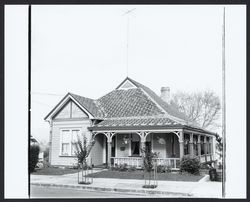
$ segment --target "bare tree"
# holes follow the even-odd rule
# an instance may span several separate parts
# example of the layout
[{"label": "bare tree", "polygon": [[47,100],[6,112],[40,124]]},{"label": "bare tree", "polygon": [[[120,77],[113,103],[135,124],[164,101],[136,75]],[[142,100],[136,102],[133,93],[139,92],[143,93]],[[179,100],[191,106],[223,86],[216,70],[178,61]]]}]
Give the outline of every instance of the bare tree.
[{"label": "bare tree", "polygon": [[178,92],[176,93],[172,96],[171,105],[175,105],[175,107],[176,107],[187,116],[188,121],[195,122],[201,127],[205,129],[210,129],[215,128],[220,126],[220,124],[218,124],[218,120],[220,116],[220,112],[221,106],[219,97],[212,91],[211,90],[207,90],[207,91],[195,93]]}]

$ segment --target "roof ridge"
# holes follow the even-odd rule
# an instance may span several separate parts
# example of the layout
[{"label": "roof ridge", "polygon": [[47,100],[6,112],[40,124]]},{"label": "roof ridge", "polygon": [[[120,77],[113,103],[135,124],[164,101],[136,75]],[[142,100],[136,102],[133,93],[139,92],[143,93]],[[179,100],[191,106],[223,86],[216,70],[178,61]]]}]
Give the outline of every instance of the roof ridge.
[{"label": "roof ridge", "polygon": [[95,99],[90,98],[82,96],[83,95],[79,95],[74,93],[68,92],[68,94],[77,96],[87,99],[93,100],[94,102]]}]

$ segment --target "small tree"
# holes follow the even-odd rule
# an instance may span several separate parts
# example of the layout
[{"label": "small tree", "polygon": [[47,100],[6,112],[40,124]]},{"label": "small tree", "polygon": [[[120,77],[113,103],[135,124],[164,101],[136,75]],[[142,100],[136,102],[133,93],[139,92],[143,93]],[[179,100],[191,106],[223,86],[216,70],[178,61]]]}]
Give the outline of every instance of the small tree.
[{"label": "small tree", "polygon": [[[87,161],[87,157],[88,157],[93,146],[95,142],[96,141],[92,138],[90,141],[89,145],[87,145],[87,140],[86,136],[83,136],[83,140],[82,141],[78,135],[77,140],[76,149],[75,153],[77,158],[78,164],[79,167],[79,164],[82,169],[82,178],[83,176],[83,170],[85,170],[85,182],[79,182],[79,171],[78,174],[78,183],[90,184],[87,181],[87,176],[89,164],[88,166]],[[91,164],[90,166],[92,166]]]},{"label": "small tree", "polygon": [[[142,157],[143,161],[144,174],[145,184],[143,187],[146,188],[153,188],[157,187],[156,178],[157,166],[155,160],[155,159],[158,156],[156,152],[152,152],[151,150],[147,150],[146,148],[141,148]],[[149,183],[147,186],[146,181],[145,171],[147,172],[149,177],[148,176]],[[151,183],[152,177],[152,171],[153,173],[153,177],[154,183],[152,186]]]},{"label": "small tree", "polygon": [[30,146],[29,157],[29,173],[32,173],[33,172],[35,168],[37,163],[38,163],[39,152],[40,150],[39,145],[35,144],[31,144]]}]

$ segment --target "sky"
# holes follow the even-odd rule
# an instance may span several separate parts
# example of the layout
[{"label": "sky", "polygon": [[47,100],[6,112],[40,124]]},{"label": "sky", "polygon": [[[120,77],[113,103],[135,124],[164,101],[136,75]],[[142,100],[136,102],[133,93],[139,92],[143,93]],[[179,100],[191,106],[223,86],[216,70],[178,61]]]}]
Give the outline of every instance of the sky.
[{"label": "sky", "polygon": [[[76,5],[47,6],[35,5],[32,8],[32,56],[31,79],[31,133],[41,141],[48,141],[49,135],[49,124],[43,119],[68,91],[70,92],[94,99],[98,98],[116,88],[127,76],[147,86],[160,95],[160,87],[165,86],[170,87],[170,92],[184,91],[191,92],[203,91],[208,89],[213,90],[221,99],[222,87],[222,26],[223,6],[162,6],[131,5],[110,6],[106,5],[98,6]],[[127,61],[127,30],[129,34],[128,59]],[[128,16],[123,14],[128,10],[135,8]],[[127,29],[127,20],[129,16],[129,29]],[[128,69],[125,67],[128,61]]]}]

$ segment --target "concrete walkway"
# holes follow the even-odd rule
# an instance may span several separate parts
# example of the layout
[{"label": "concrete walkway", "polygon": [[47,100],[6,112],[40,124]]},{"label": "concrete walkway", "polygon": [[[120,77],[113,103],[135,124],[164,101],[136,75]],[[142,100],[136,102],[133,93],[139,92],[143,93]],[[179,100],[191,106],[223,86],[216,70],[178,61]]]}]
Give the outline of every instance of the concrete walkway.
[{"label": "concrete walkway", "polygon": [[75,174],[70,174],[57,176],[47,175],[31,175],[31,184],[34,185],[60,187],[72,189],[83,189],[95,191],[104,191],[125,193],[145,195],[153,195],[163,197],[183,197],[216,198],[221,198],[222,188],[221,182],[215,182],[207,181],[208,177],[207,176],[198,182],[167,181],[158,181],[158,187],[154,189],[146,189],[141,187],[144,185],[144,180],[119,179],[103,178],[93,178],[93,184],[87,185],[82,185],[77,183],[77,173],[73,173]]}]

